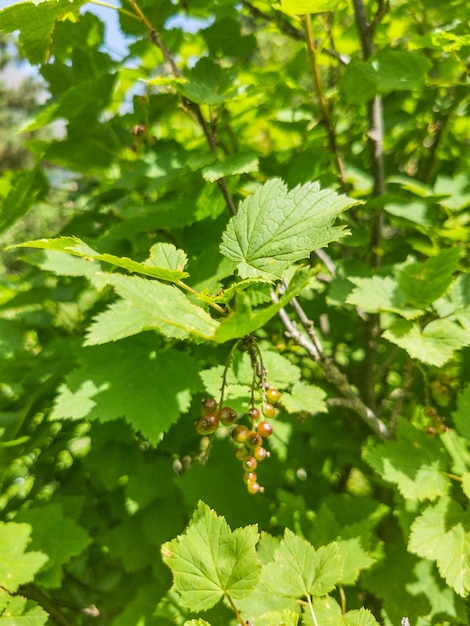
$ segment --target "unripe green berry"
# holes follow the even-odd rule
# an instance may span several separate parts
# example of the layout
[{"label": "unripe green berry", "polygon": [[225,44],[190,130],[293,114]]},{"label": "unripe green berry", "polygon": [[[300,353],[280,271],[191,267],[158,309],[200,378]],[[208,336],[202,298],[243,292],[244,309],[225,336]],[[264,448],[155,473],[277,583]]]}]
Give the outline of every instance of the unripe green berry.
[{"label": "unripe green berry", "polygon": [[237,443],[245,443],[251,431],[245,426],[241,425],[239,425],[234,427],[231,433],[231,436],[233,440]]},{"label": "unripe green berry", "polygon": [[223,425],[228,426],[234,424],[237,420],[237,414],[233,408],[225,406],[221,409],[219,413],[219,418]]},{"label": "unripe green berry", "polygon": [[254,481],[248,481],[247,486],[248,492],[253,494],[260,493],[264,492],[264,488],[260,486],[258,482]]},{"label": "unripe green berry", "polygon": [[274,388],[270,388],[266,390],[266,397],[269,403],[273,404],[273,405],[278,403],[280,399],[281,395],[281,393],[276,389]]},{"label": "unripe green berry", "polygon": [[276,413],[276,412],[273,405],[272,404],[267,402],[263,406],[263,415],[267,418],[274,418]]},{"label": "unripe green berry", "polygon": [[245,471],[250,472],[254,471],[256,469],[257,465],[257,460],[252,456],[247,456],[243,462],[243,467]]},{"label": "unripe green berry", "polygon": [[261,446],[257,446],[253,451],[253,455],[258,461],[262,461],[263,460],[269,456],[269,452],[263,447]]}]

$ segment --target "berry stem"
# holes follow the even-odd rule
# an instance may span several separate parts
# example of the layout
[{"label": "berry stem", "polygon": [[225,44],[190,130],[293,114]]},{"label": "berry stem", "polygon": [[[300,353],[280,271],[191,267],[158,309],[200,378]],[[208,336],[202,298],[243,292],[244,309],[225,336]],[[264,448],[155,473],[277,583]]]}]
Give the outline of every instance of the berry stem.
[{"label": "berry stem", "polygon": [[226,597],[233,611],[234,612],[239,624],[239,626],[247,626],[246,622],[244,621],[229,594],[225,593]]},{"label": "berry stem", "polygon": [[226,379],[227,379],[228,370],[231,364],[235,352],[238,348],[243,339],[238,339],[234,344],[231,349],[225,364],[224,370],[222,375],[221,394],[219,404],[219,408],[222,408],[223,404],[224,396],[225,389],[227,385]]}]

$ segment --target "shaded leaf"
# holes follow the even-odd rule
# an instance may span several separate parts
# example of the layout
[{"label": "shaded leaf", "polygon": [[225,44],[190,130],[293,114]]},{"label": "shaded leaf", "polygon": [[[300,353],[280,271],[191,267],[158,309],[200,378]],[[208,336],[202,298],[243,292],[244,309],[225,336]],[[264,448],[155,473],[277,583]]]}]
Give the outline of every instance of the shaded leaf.
[{"label": "shaded leaf", "polygon": [[209,182],[213,182],[225,176],[235,175],[258,171],[258,159],[256,153],[252,152],[241,152],[234,155],[230,156],[222,161],[218,161],[204,168],[202,172],[204,179]]},{"label": "shaded leaf", "polygon": [[153,445],[157,445],[166,431],[189,407],[192,392],[198,389],[200,384],[195,363],[191,357],[179,351],[169,349],[157,355],[151,347],[132,339],[120,343],[84,349],[80,355],[81,365],[69,375],[60,389],[51,414],[51,419],[82,419],[108,421],[124,417],[136,431],[140,431]]},{"label": "shaded leaf", "polygon": [[421,500],[434,499],[447,493],[449,488],[449,480],[446,473],[448,458],[438,439],[431,439],[403,420],[400,420],[397,431],[397,440],[368,447],[364,453],[364,458],[385,481],[396,485],[404,498]]},{"label": "shaded leaf", "polygon": [[20,511],[16,517],[17,521],[29,523],[33,527],[32,547],[48,555],[49,560],[37,577],[37,582],[47,587],[59,588],[61,584],[62,578],[62,566],[68,562],[72,557],[81,553],[91,540],[88,534],[72,518],[64,516],[61,504],[50,504],[40,508],[31,508]]},{"label": "shaded leaf", "polygon": [[25,552],[27,546],[30,540],[31,526],[25,523],[6,522],[0,522],[0,590],[4,589],[12,593],[16,592],[20,585],[31,582],[36,574],[40,569],[48,560],[48,555],[35,551]]},{"label": "shaded leaf", "polygon": [[413,523],[411,527],[408,549],[419,556],[436,561],[439,572],[449,585],[461,596],[466,597],[470,591],[470,514],[463,511],[457,502],[449,498],[441,498],[436,504],[428,507]]}]

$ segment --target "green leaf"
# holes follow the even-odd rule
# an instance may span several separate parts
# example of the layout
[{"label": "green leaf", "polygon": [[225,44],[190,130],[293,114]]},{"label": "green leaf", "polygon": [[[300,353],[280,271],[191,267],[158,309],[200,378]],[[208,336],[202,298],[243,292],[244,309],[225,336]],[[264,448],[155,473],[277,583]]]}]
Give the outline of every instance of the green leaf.
[{"label": "green leaf", "polygon": [[414,522],[411,527],[408,549],[419,556],[435,561],[441,575],[457,594],[464,597],[470,592],[470,514],[463,511],[458,503],[450,498],[441,498],[436,504],[428,507]]},{"label": "green leaf", "polygon": [[378,75],[378,88],[380,92],[385,93],[392,91],[405,90],[411,90],[421,88],[425,80],[427,71],[432,67],[432,63],[424,56],[419,56],[414,52],[399,50],[386,49],[378,51],[371,62],[372,66],[376,68]]},{"label": "green leaf", "polygon": [[171,282],[176,282],[189,275],[183,269],[187,261],[185,253],[181,250],[177,250],[172,244],[165,244],[159,243],[152,247],[149,258],[141,264],[126,257],[119,257],[106,253],[102,254],[97,252],[77,237],[62,237],[57,239],[44,239],[22,243],[12,247],[29,247],[63,252],[89,260],[102,261],[132,272]]},{"label": "green leaf", "polygon": [[446,473],[448,458],[438,439],[431,439],[403,420],[399,420],[397,431],[397,441],[371,446],[364,451],[364,458],[385,481],[396,485],[398,489],[404,498],[421,500],[432,499],[447,494],[450,484]]},{"label": "green leaf", "polygon": [[0,626],[43,626],[48,620],[48,614],[40,607],[35,603],[21,596],[11,596],[8,591],[0,586]]},{"label": "green leaf", "polygon": [[288,13],[300,15],[318,13],[335,10],[339,4],[339,0],[281,0],[281,4],[284,11]]},{"label": "green leaf", "polygon": [[369,278],[349,277],[349,281],[353,283],[356,287],[346,298],[347,303],[357,306],[367,313],[394,312],[408,319],[412,319],[422,314],[421,310],[405,306],[405,298],[398,286],[396,280],[389,276],[384,277],[376,276]]},{"label": "green leaf", "polygon": [[299,614],[293,611],[286,609],[280,611],[272,611],[265,614],[261,616],[260,621],[260,626],[297,626],[299,619]]},{"label": "green leaf", "polygon": [[249,595],[254,589],[259,576],[259,566],[257,562],[255,546],[259,538],[256,526],[249,526],[231,531],[224,518],[218,516],[204,503],[200,502],[196,511],[184,534],[162,545],[162,556],[165,563],[172,569],[174,577],[173,588],[180,594],[182,604],[194,611],[206,610],[212,607],[227,594],[234,599],[240,599]]},{"label": "green leaf", "polygon": [[32,205],[43,198],[48,189],[47,181],[43,173],[39,169],[35,168],[30,171],[22,172],[5,172],[0,182],[0,232],[3,232],[11,226],[30,209]]},{"label": "green leaf", "polygon": [[452,414],[455,425],[460,434],[470,443],[470,384],[467,384],[465,388],[457,395],[457,410]]},{"label": "green leaf", "polygon": [[95,345],[117,340],[151,329],[156,330],[169,338],[184,339],[192,336],[199,339],[208,339],[213,337],[219,323],[200,307],[191,303],[178,288],[155,281],[115,274],[102,276],[106,284],[112,285],[123,299],[113,304],[105,311],[96,317],[87,332],[85,345]]},{"label": "green leaf", "polygon": [[373,99],[377,92],[377,84],[378,80],[377,71],[368,63],[351,58],[351,62],[346,65],[342,70],[340,82],[340,87],[346,101],[352,104],[359,104],[367,102]]},{"label": "green leaf", "polygon": [[84,529],[77,525],[72,518],[64,516],[61,504],[50,504],[40,508],[30,508],[19,512],[15,519],[29,524],[33,527],[32,547],[48,555],[49,559],[36,579],[38,583],[46,587],[58,588],[61,584],[63,574],[62,566],[69,562],[72,557],[80,554],[86,547],[90,543],[91,539]]},{"label": "green leaf", "polygon": [[324,390],[319,387],[300,381],[295,383],[290,393],[282,393],[282,406],[290,413],[296,413],[305,412],[312,414],[323,412],[327,412],[327,408],[325,402],[326,394]]},{"label": "green leaf", "polygon": [[236,77],[236,72],[234,68],[226,67],[222,67],[207,57],[203,57],[196,63],[195,67],[188,71],[186,80],[174,80],[174,87],[179,93],[192,102],[200,104],[216,105],[228,101],[233,101],[237,95],[235,83]]},{"label": "green leaf", "polygon": [[422,329],[418,324],[403,320],[396,321],[383,333],[383,337],[406,350],[410,356],[422,362],[439,367],[448,362],[453,356],[455,351],[470,345],[470,331],[462,329],[459,325],[448,320],[440,319],[431,322]]},{"label": "green leaf", "polygon": [[0,587],[12,593],[16,592],[19,586],[31,582],[37,573],[48,560],[48,556],[40,552],[25,552],[26,547],[30,540],[31,526],[25,523],[6,522],[0,522]]},{"label": "green leaf", "polygon": [[417,262],[406,264],[399,272],[397,278],[398,284],[406,299],[406,301],[419,308],[425,308],[433,302],[445,294],[452,282],[454,273],[458,266],[461,253],[461,249],[457,247],[442,250],[435,256],[423,262]]},{"label": "green leaf", "polygon": [[289,191],[284,183],[279,179],[273,179],[264,184],[250,197],[240,204],[238,214],[231,219],[223,236],[220,248],[223,255],[237,263],[238,270],[242,278],[257,276],[269,281],[281,278],[284,271],[296,261],[308,257],[312,251],[340,238],[346,234],[343,226],[332,227],[334,220],[340,213],[359,202],[338,194],[331,190],[321,190],[318,183],[308,183]]},{"label": "green leaf", "polygon": [[374,564],[375,560],[367,552],[362,546],[360,538],[355,537],[348,539],[341,539],[337,541],[339,549],[339,556],[341,564],[341,579],[339,582],[343,585],[351,585],[355,584],[360,574],[361,570],[370,568]]},{"label": "green leaf", "polygon": [[279,299],[279,301],[266,307],[253,310],[251,305],[250,298],[245,292],[241,291],[236,294],[235,307],[231,313],[221,320],[215,334],[215,339],[220,342],[224,342],[247,335],[262,327],[273,317],[278,313],[280,309],[287,305],[290,300],[297,295],[309,284],[310,278],[310,273],[308,269],[301,268],[296,274],[286,290]]},{"label": "green leaf", "polygon": [[261,581],[273,594],[295,598],[301,598],[313,595],[320,596],[325,595],[334,588],[341,578],[341,568],[338,545],[333,543],[320,547],[317,551],[308,541],[297,536],[287,528],[280,545],[274,554],[274,561],[264,566]]},{"label": "green leaf", "polygon": [[201,619],[194,619],[192,620],[186,621],[183,626],[211,626],[211,624],[205,620]]},{"label": "green leaf", "polygon": [[229,156],[222,161],[218,161],[204,168],[202,172],[204,179],[209,182],[214,182],[225,176],[236,175],[258,171],[258,158],[255,152],[242,152]]},{"label": "green leaf", "polygon": [[19,2],[0,11],[0,30],[9,33],[20,30],[19,41],[22,53],[32,64],[42,63],[48,59],[53,39],[54,30],[57,21],[65,19],[69,16],[76,20],[81,6],[86,3],[86,0],[57,0],[53,2],[44,2],[37,5],[32,2]]},{"label": "green leaf", "polygon": [[82,419],[108,421],[124,417],[136,431],[140,431],[153,445],[157,445],[168,428],[179,419],[180,415],[188,410],[192,392],[199,390],[200,384],[197,367],[192,357],[180,351],[168,349],[157,354],[150,344],[133,339],[114,344],[84,349],[80,354],[81,365],[69,375],[61,387],[52,411],[51,419]]}]

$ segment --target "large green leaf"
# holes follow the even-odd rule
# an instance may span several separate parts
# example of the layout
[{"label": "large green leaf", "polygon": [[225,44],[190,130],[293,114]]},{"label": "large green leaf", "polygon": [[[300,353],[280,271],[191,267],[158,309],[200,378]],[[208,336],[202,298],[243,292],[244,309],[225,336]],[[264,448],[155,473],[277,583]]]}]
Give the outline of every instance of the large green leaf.
[{"label": "large green leaf", "polygon": [[105,283],[113,286],[122,299],[113,304],[105,311],[97,316],[88,330],[85,345],[94,345],[113,341],[134,335],[146,330],[155,330],[170,338],[183,339],[190,337],[201,339],[213,338],[219,323],[200,307],[191,303],[188,299],[178,288],[155,281],[115,274],[103,277]]},{"label": "large green leaf", "polygon": [[346,301],[350,304],[357,306],[364,311],[370,313],[378,313],[387,311],[396,313],[408,319],[412,319],[421,315],[422,311],[416,308],[412,308],[406,305],[405,297],[394,278],[390,276],[374,276],[369,278],[349,277],[349,281],[356,285],[352,292],[347,297]]},{"label": "large green leaf", "polygon": [[298,598],[304,598],[311,595],[321,596],[326,594],[338,584],[341,578],[341,566],[338,545],[333,543],[320,547],[317,551],[308,541],[297,536],[287,528],[279,547],[275,552],[273,561],[263,567],[261,582],[273,594]]},{"label": "large green leaf", "polygon": [[149,258],[145,261],[140,263],[126,257],[120,257],[106,253],[99,253],[77,237],[61,237],[57,239],[46,239],[31,241],[19,244],[14,247],[28,247],[63,252],[89,260],[102,261],[131,272],[171,282],[176,282],[189,275],[183,269],[187,261],[184,251],[177,250],[172,244],[157,243],[151,248]]},{"label": "large green leaf", "polygon": [[152,444],[157,445],[166,431],[189,407],[192,392],[200,387],[196,364],[190,356],[182,352],[169,349],[157,354],[151,346],[132,338],[119,343],[83,349],[80,355],[80,367],[72,372],[61,387],[52,411],[51,419],[82,419],[108,421],[124,417],[136,431],[140,431]]},{"label": "large green leaf", "polygon": [[172,569],[174,577],[173,587],[181,595],[181,603],[193,611],[207,610],[212,607],[227,594],[235,600],[248,596],[254,589],[259,576],[259,566],[257,562],[255,546],[259,538],[256,526],[249,526],[231,531],[224,518],[218,516],[201,501],[185,533],[162,546],[163,561]]},{"label": "large green leaf", "polygon": [[438,439],[431,439],[411,426],[406,421],[400,420],[397,431],[397,440],[371,446],[364,451],[364,459],[371,465],[382,479],[397,486],[404,498],[415,500],[435,499],[439,496],[447,494],[450,484],[446,473],[448,458]]},{"label": "large green leaf", "polygon": [[418,324],[403,320],[396,321],[383,333],[383,337],[406,350],[411,357],[425,363],[439,367],[448,362],[456,351],[470,344],[470,330],[465,330],[457,324],[446,319],[439,319],[431,322],[422,328]]},{"label": "large green leaf", "polygon": [[220,248],[222,253],[231,260],[237,263],[238,270],[242,278],[257,276],[266,280],[280,279],[284,271],[296,261],[308,257],[313,250],[327,245],[346,234],[343,226],[332,227],[334,220],[340,213],[358,202],[329,190],[321,190],[319,183],[308,183],[288,191],[287,186],[279,179],[272,179],[262,186],[250,197],[240,204],[238,214],[231,219],[223,236]]},{"label": "large green leaf", "polygon": [[411,529],[408,547],[410,551],[422,557],[435,561],[441,575],[457,594],[466,597],[470,591],[470,514],[463,511],[457,502],[449,498],[441,498],[436,504],[428,507],[414,522]]},{"label": "large green leaf", "polygon": [[19,2],[0,11],[0,31],[9,33],[20,30],[19,41],[23,55],[33,64],[41,63],[47,60],[50,54],[56,22],[65,19],[69,16],[73,19],[77,19],[80,8],[87,0],[54,0],[39,3],[29,2]]},{"label": "large green leaf", "polygon": [[6,522],[0,522],[0,587],[11,593],[15,593],[20,585],[31,582],[36,574],[40,569],[48,560],[48,556],[40,552],[24,552],[30,540],[31,526],[25,523]]}]

